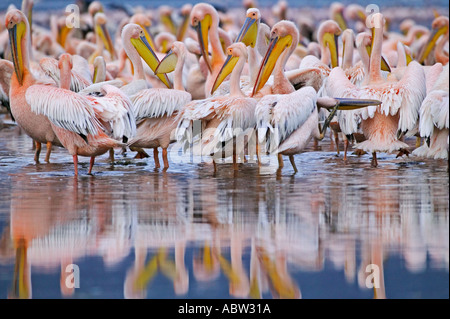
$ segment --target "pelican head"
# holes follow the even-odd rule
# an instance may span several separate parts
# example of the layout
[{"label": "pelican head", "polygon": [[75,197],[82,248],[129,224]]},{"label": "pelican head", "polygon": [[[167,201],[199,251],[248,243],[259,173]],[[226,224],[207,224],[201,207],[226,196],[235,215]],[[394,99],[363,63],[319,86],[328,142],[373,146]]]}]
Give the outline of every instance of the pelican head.
[{"label": "pelican head", "polygon": [[367,17],[365,11],[365,10],[361,5],[357,4],[349,4],[345,10],[345,14],[348,19],[350,19],[362,22],[366,23],[365,22]]},{"label": "pelican head", "polygon": [[167,28],[167,31],[175,35],[176,33],[176,27],[172,19],[173,8],[169,6],[165,5],[161,5],[163,6],[160,6],[158,11],[159,13],[161,23]]},{"label": "pelican head", "polygon": [[183,41],[184,38],[188,29],[189,23],[189,19],[193,6],[190,3],[183,5],[180,10],[180,13],[182,17],[182,22],[177,31],[177,35],[176,36],[178,41]]},{"label": "pelican head", "polygon": [[202,55],[211,73],[212,68],[211,63],[208,54],[208,49],[209,43],[208,38],[210,29],[213,25],[218,28],[219,22],[219,17],[217,12],[213,6],[209,4],[205,3],[197,3],[192,9],[190,17],[191,25],[197,32]]},{"label": "pelican head", "polygon": [[260,69],[256,80],[252,95],[254,96],[265,84],[269,78],[274,68],[279,57],[285,52],[283,64],[287,61],[287,57],[293,53],[299,42],[299,32],[295,24],[290,21],[284,20],[275,24],[271,30],[269,46],[267,51],[261,63]]},{"label": "pelican head", "polygon": [[414,20],[412,19],[406,19],[402,21],[399,26],[400,31],[405,35],[406,35],[411,28],[412,27],[416,24]]},{"label": "pelican head", "polygon": [[24,72],[25,68],[29,69],[28,62],[28,43],[27,39],[30,28],[29,27],[28,21],[25,15],[22,11],[15,9],[9,11],[6,15],[5,22],[6,29],[8,30],[10,43],[11,53],[15,70],[15,73],[20,85],[24,84],[23,83]]},{"label": "pelican head", "polygon": [[70,69],[72,69],[73,65],[72,57],[71,55],[67,53],[64,53],[60,55],[58,62],[58,67],[61,69],[65,67],[67,67]]},{"label": "pelican head", "polygon": [[[147,64],[154,72],[159,64],[159,60],[154,52],[151,47],[146,38],[144,30],[139,25],[135,24],[127,24],[122,31],[122,39],[123,43],[130,41],[132,45],[136,50],[137,52]],[[172,88],[169,80],[165,74],[158,74],[159,79],[169,88]],[[124,44],[124,48],[128,56],[134,55],[129,50],[128,46]]]},{"label": "pelican head", "polygon": [[170,49],[172,45],[176,40],[176,38],[172,33],[162,31],[155,38],[155,43],[157,47],[158,47],[160,52],[165,53],[167,53]]},{"label": "pelican head", "polygon": [[330,52],[331,63],[331,67],[333,68],[338,66],[338,38],[340,34],[341,36],[342,30],[336,21],[330,20],[325,20],[319,27],[317,35],[319,42],[323,48],[328,48]]},{"label": "pelican head", "polygon": [[142,13],[136,13],[131,17],[129,22],[132,23],[136,24],[142,27],[146,36],[148,42],[153,50],[156,50],[156,48],[153,37],[150,31],[150,28],[152,25],[151,19],[149,17]]},{"label": "pelican head", "polygon": [[338,23],[339,27],[343,30],[347,29],[347,23],[344,17],[344,13],[345,7],[342,3],[338,2],[333,2],[330,6],[329,12],[330,19],[331,19]]},{"label": "pelican head", "polygon": [[437,41],[442,35],[445,35],[449,33],[449,18],[444,16],[439,16],[433,20],[432,27],[432,32],[426,45],[419,55],[418,62],[422,64],[431,52]]},{"label": "pelican head", "polygon": [[357,35],[355,38],[355,44],[357,48],[365,48],[371,45],[372,41],[372,35],[367,32],[362,32],[358,34]]},{"label": "pelican head", "polygon": [[352,29],[345,29],[342,34],[343,50],[342,54],[343,60],[343,68],[345,69],[352,66],[353,61],[352,60],[353,56],[353,52],[349,52],[344,51],[349,43],[348,47],[352,49],[350,50],[353,51],[353,49],[355,42],[355,37],[354,33]]},{"label": "pelican head", "polygon": [[248,46],[255,47],[258,33],[258,29],[261,17],[260,11],[256,8],[251,8],[247,10],[246,19],[235,41],[236,42],[241,42]]},{"label": "pelican head", "polygon": [[97,12],[99,13],[96,13],[94,18],[95,30],[96,33],[103,43],[106,49],[110,54],[111,55],[111,59],[115,59],[116,55],[114,47],[108,30],[106,26],[107,22],[107,19],[105,14],[101,12]]},{"label": "pelican head", "polygon": [[245,44],[241,42],[236,42],[229,46],[226,50],[227,58],[222,67],[218,75],[217,76],[211,91],[211,95],[217,89],[224,80],[232,71],[235,67],[237,63],[240,58],[247,60],[248,56],[247,48]]},{"label": "pelican head", "polygon": [[104,12],[104,10],[103,6],[100,1],[94,1],[89,5],[88,10],[88,12],[91,17],[95,17],[95,15],[99,12]]}]

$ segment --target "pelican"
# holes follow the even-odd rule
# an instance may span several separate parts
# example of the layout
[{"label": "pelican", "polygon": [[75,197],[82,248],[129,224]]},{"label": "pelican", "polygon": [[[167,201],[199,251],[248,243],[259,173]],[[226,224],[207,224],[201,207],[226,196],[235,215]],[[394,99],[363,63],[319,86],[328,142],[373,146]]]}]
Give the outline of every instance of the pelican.
[{"label": "pelican", "polygon": [[52,128],[63,145],[73,157],[75,177],[78,175],[78,155],[91,157],[88,174],[91,174],[96,157],[105,153],[111,148],[124,146],[122,143],[105,135],[105,123],[113,122],[111,127],[117,137],[126,139],[134,133],[133,129],[134,119],[130,117],[127,111],[131,108],[131,102],[117,87],[106,85],[102,86],[106,94],[102,97],[84,96],[69,90],[71,77],[70,70],[72,66],[71,55],[63,54],[60,58],[58,65],[61,73],[60,88],[47,85],[36,84],[27,89],[25,97],[33,112],[46,116],[50,120]]},{"label": "pelican", "polygon": [[[205,98],[210,96],[212,87],[217,76],[225,60],[225,55],[219,37],[219,15],[212,5],[205,3],[197,3],[192,9],[190,18],[191,20],[191,24],[196,30],[198,35],[198,39],[201,49],[202,56],[208,68],[209,72],[206,79],[205,86]],[[209,43],[211,43],[211,59],[209,56],[208,51]]]},{"label": "pelican", "polygon": [[378,166],[376,152],[392,152],[396,150],[400,151],[398,155],[408,154],[408,145],[398,139],[405,134],[414,130],[417,123],[420,106],[425,96],[425,75],[423,69],[417,62],[413,61],[409,64],[402,79],[397,82],[386,82],[383,78],[380,70],[384,21],[382,14],[378,13],[372,16],[373,25],[377,26],[373,31],[373,48],[371,52],[368,83],[358,88],[350,82],[341,68],[333,68],[327,81],[326,92],[332,96],[376,99],[382,101],[381,106],[370,106],[361,112],[361,128],[367,140],[354,146],[357,148],[373,154],[372,166]]},{"label": "pelican", "polygon": [[[266,140],[266,151],[278,154],[279,168],[283,167],[282,155],[288,155],[295,172],[298,171],[295,164],[294,155],[302,151],[312,138],[322,139],[324,132],[319,130],[318,107],[350,109],[379,104],[379,101],[363,101],[337,100],[333,98],[323,98],[318,101],[316,89],[308,86],[296,91],[284,73],[284,66],[289,57],[294,51],[299,39],[299,33],[295,25],[289,21],[281,21],[274,25],[271,31],[271,38],[268,51],[262,61],[257,80],[252,95],[257,95],[273,71],[275,75],[271,94],[265,95],[258,101],[255,112],[259,140],[260,144]],[[325,131],[328,124],[324,128]]]},{"label": "pelican", "polygon": [[10,98],[10,107],[12,115],[21,127],[36,143],[36,148],[34,160],[38,163],[41,149],[41,143],[46,143],[47,147],[47,153],[44,161],[49,162],[52,146],[54,144],[61,146],[59,139],[53,130],[50,122],[46,116],[32,112],[30,105],[26,102],[25,95],[28,89],[39,82],[32,73],[30,67],[30,48],[29,44],[30,28],[28,21],[24,13],[16,9],[8,12],[6,16],[6,27],[9,33],[11,51],[14,67],[14,73],[12,74],[9,94]]},{"label": "pelican", "polygon": [[[231,68],[230,85],[230,91],[229,95],[210,98],[198,101],[193,101],[185,106],[180,113],[177,137],[181,140],[186,129],[192,126],[192,121],[197,120],[203,121],[206,125],[205,130],[202,134],[201,146],[202,148],[201,153],[208,155],[217,152],[217,143],[230,141],[249,128],[253,128],[255,125],[254,113],[257,100],[246,96],[242,91],[240,87],[240,77],[248,56],[246,45],[238,41],[227,48],[227,59],[218,75],[214,87],[217,87],[224,78],[220,74],[224,72],[229,74]],[[233,146],[233,159],[234,169],[237,169],[237,160],[236,156],[237,152]]]},{"label": "pelican", "polygon": [[[133,65],[135,72],[135,78],[139,83],[136,88],[133,83],[129,84],[127,90],[133,104],[133,108],[137,123],[137,132],[135,137],[129,141],[129,146],[133,148],[154,148],[155,167],[159,169],[158,146],[163,149],[164,170],[169,168],[167,149],[169,145],[173,140],[170,135],[172,130],[176,128],[175,117],[178,110],[192,99],[191,95],[185,91],[182,82],[182,72],[185,59],[186,51],[184,44],[180,42],[175,42],[171,51],[160,63],[145,38],[145,34],[140,26],[133,24],[128,24],[123,30],[122,36],[125,50]],[[163,79],[169,84],[166,73],[172,72],[175,68],[174,83],[174,90],[167,88],[148,88],[143,77],[143,66],[141,57],[145,60],[150,67],[154,66],[154,71],[158,70],[157,76]]]},{"label": "pelican", "polygon": [[[427,157],[437,159],[448,159],[449,143],[449,65],[447,64],[427,94],[420,108],[420,115],[419,128],[420,136],[426,138],[426,143],[413,151],[414,156]],[[439,70],[439,65],[436,66]]]},{"label": "pelican", "polygon": [[444,16],[439,16],[433,21],[432,26],[432,33],[429,37],[429,41],[428,42],[421,52],[418,58],[418,63],[424,63],[424,62],[430,54],[434,46],[435,58],[436,62],[443,63],[441,64],[446,65],[449,61],[449,57],[448,52],[445,52],[444,49],[445,44],[448,43],[449,35],[449,18]]},{"label": "pelican", "polygon": [[104,54],[104,48],[109,54],[108,59],[112,61],[116,59],[117,57],[111,38],[106,26],[107,22],[107,19],[105,14],[101,12],[96,13],[94,18],[95,24],[95,32],[97,40],[96,41],[97,47],[93,54],[89,57],[88,62],[92,64],[95,58],[96,57]]}]

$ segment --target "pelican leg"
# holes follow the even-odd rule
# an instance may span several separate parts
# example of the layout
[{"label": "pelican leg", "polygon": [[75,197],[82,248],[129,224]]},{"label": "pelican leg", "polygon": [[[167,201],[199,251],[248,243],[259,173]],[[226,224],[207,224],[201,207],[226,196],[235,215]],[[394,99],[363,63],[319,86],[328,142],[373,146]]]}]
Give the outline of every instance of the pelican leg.
[{"label": "pelican leg", "polygon": [[217,165],[215,160],[213,158],[212,160],[214,171],[215,174],[217,171]]},{"label": "pelican leg", "polygon": [[421,143],[421,137],[416,137],[416,141],[415,146],[416,148],[420,147]]},{"label": "pelican leg", "polygon": [[236,139],[234,137],[233,139],[233,168],[234,170],[238,170],[237,159],[236,143]]},{"label": "pelican leg", "polygon": [[347,153],[349,144],[349,140],[347,139],[345,139],[344,142],[344,161],[347,161]]},{"label": "pelican leg", "polygon": [[35,142],[36,149],[35,151],[35,155],[34,159],[36,163],[39,163],[39,158],[41,150],[41,143],[36,141]]},{"label": "pelican leg", "polygon": [[258,166],[261,167],[260,152],[260,147],[258,134],[258,130],[255,131],[256,146],[255,144],[256,148],[256,154],[257,158]]},{"label": "pelican leg", "polygon": [[164,168],[166,171],[169,167],[168,156],[167,148],[163,148],[162,156],[163,156]]},{"label": "pelican leg", "polygon": [[112,163],[114,162],[115,158],[114,150],[112,147],[109,151],[109,159],[111,162]]},{"label": "pelican leg", "polygon": [[299,172],[298,171],[298,170],[295,163],[294,156],[292,155],[290,155],[289,158],[291,164],[293,168],[295,173]]},{"label": "pelican leg", "polygon": [[77,155],[73,155],[73,159],[74,167],[75,176],[78,176],[78,159]]},{"label": "pelican leg", "polygon": [[47,148],[45,160],[45,162],[49,163],[50,161],[50,157],[52,150],[52,142],[47,142],[46,146]]},{"label": "pelican leg", "polygon": [[90,164],[88,174],[90,175],[92,171],[93,166],[95,161],[95,156],[92,156],[90,159]]},{"label": "pelican leg", "polygon": [[283,159],[281,154],[279,152],[278,157],[279,169],[281,169],[285,166],[284,165]]},{"label": "pelican leg", "polygon": [[372,161],[371,163],[372,167],[377,167],[378,165],[377,159],[376,152],[373,152],[372,155],[373,156]]},{"label": "pelican leg", "polygon": [[339,146],[339,133],[337,131],[333,131],[334,135],[335,144],[338,157],[340,155]]},{"label": "pelican leg", "polygon": [[154,148],[153,151],[154,160],[155,164],[155,168],[160,168],[159,153],[158,148]]}]

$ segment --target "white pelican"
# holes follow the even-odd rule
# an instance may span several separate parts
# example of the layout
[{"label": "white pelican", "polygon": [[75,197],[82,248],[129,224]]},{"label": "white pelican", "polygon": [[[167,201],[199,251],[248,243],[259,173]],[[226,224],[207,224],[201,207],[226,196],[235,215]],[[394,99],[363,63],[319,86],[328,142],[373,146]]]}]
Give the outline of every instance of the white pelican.
[{"label": "white pelican", "polygon": [[414,155],[422,157],[428,157],[436,159],[448,159],[449,145],[449,65],[447,64],[432,87],[429,91],[421,106],[420,111],[419,131],[421,137],[425,138],[426,143],[413,151]]},{"label": "white pelican", "polygon": [[104,84],[103,89],[106,94],[102,97],[84,96],[69,90],[71,78],[70,70],[72,66],[71,55],[64,54],[60,57],[59,66],[61,74],[60,83],[60,88],[47,85],[37,84],[33,85],[27,89],[25,97],[33,112],[46,116],[50,120],[52,128],[63,145],[73,157],[75,175],[78,176],[78,155],[91,157],[89,171],[90,175],[96,157],[105,153],[111,148],[124,146],[120,141],[111,138],[105,134],[105,125],[110,123],[110,129],[115,137],[125,140],[133,135],[135,130],[134,120],[128,111],[131,107],[131,102],[118,88]]},{"label": "white pelican", "polygon": [[413,131],[417,123],[420,106],[425,96],[425,75],[423,69],[417,62],[413,61],[409,64],[402,79],[397,82],[386,82],[383,78],[380,70],[383,35],[384,20],[382,15],[378,13],[372,16],[372,25],[377,26],[373,32],[373,47],[371,52],[369,76],[367,85],[358,88],[350,82],[341,68],[334,68],[330,74],[326,86],[327,93],[332,96],[376,99],[383,102],[379,107],[371,106],[361,112],[362,123],[361,128],[367,140],[354,146],[357,148],[373,154],[372,166],[377,166],[376,152],[392,152],[400,149],[399,155],[408,154],[408,145],[398,139],[409,131]]},{"label": "white pelican", "polygon": [[423,63],[427,58],[430,54],[434,48],[435,61],[441,63],[445,66],[449,61],[449,53],[444,51],[444,45],[448,44],[449,36],[449,18],[444,16],[439,16],[433,21],[432,26],[432,32],[429,37],[429,41],[423,49],[418,58],[418,63]]},{"label": "white pelican", "polygon": [[[253,92],[253,96],[257,95],[259,90],[263,87],[273,70],[274,80],[271,91],[274,93],[264,95],[258,102],[255,112],[258,132],[259,142],[266,140],[266,151],[278,154],[279,168],[283,167],[282,155],[288,155],[295,172],[297,171],[293,156],[302,151],[309,142],[312,137],[319,139],[323,138],[324,132],[319,132],[318,106],[329,108],[356,108],[379,104],[375,101],[341,101],[331,98],[325,98],[318,101],[316,89],[309,87],[305,87],[296,91],[284,73],[284,66],[290,55],[295,51],[299,38],[299,33],[295,25],[289,21],[281,21],[274,25],[271,31],[271,38],[268,51],[263,59],[255,87]],[[324,130],[329,123],[325,122]]]},{"label": "white pelican", "polygon": [[[191,95],[185,91],[182,82],[182,74],[186,51],[184,44],[180,42],[175,42],[170,53],[160,63],[146,40],[145,35],[141,27],[135,24],[128,24],[123,30],[122,38],[125,50],[133,65],[135,72],[135,78],[138,82],[127,85],[126,91],[129,95],[133,104],[133,108],[138,127],[136,136],[129,143],[130,148],[154,148],[155,167],[159,168],[158,147],[163,149],[164,170],[169,167],[167,149],[170,143],[175,140],[170,138],[172,130],[176,128],[175,116],[178,110],[192,99]],[[166,88],[151,88],[147,89],[147,85],[143,76],[143,66],[141,57],[145,60],[150,67],[154,66],[154,71],[159,70],[157,76],[163,79],[167,79],[166,73],[175,69],[174,80],[174,90]]]},{"label": "white pelican", "polygon": [[[224,78],[221,74],[223,72],[229,74],[231,68],[230,85],[230,91],[229,95],[210,98],[197,101],[193,101],[185,106],[179,114],[179,122],[177,136],[180,141],[183,137],[184,133],[188,128],[192,127],[193,121],[198,120],[204,122],[206,129],[202,132],[201,149],[201,155],[208,155],[217,153],[220,148],[217,143],[227,142],[237,137],[249,128],[255,127],[255,120],[254,113],[257,100],[246,96],[242,91],[240,87],[240,77],[248,56],[246,45],[238,41],[227,48],[228,57],[218,75],[214,87],[218,87]],[[233,159],[234,169],[236,169],[237,159],[236,157],[237,151],[233,145]]]},{"label": "white pelican", "polygon": [[50,122],[46,116],[37,114],[31,111],[30,105],[26,102],[25,95],[28,89],[35,84],[39,83],[31,71],[30,64],[30,43],[29,39],[30,33],[30,29],[28,21],[25,15],[19,10],[15,9],[8,12],[6,16],[6,28],[8,29],[10,40],[10,45],[15,72],[12,74],[9,94],[10,100],[10,107],[12,115],[21,127],[36,143],[35,161],[39,163],[39,156],[41,149],[41,143],[47,143],[47,153],[44,161],[49,162],[52,147],[53,143],[61,147],[61,143],[53,130]]},{"label": "white pelican", "polygon": [[[202,56],[208,68],[209,72],[206,79],[205,86],[205,98],[210,96],[212,87],[217,76],[226,58],[219,37],[219,17],[217,12],[212,5],[205,3],[197,3],[192,9],[190,18],[191,20],[191,24],[196,30],[198,34],[198,40],[200,44]],[[208,53],[209,43],[211,44],[211,59]]]}]

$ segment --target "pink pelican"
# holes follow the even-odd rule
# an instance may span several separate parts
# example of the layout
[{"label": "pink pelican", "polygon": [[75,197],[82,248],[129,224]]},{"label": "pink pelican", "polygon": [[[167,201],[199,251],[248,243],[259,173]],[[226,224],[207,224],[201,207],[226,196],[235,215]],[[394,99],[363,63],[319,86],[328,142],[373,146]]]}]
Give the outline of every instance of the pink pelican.
[{"label": "pink pelican", "polygon": [[111,125],[121,139],[125,134],[130,135],[128,128],[134,124],[134,118],[130,118],[126,111],[131,108],[131,102],[118,88],[104,84],[103,89],[106,94],[102,97],[84,96],[69,90],[71,77],[70,72],[72,65],[71,56],[65,53],[60,57],[59,66],[61,73],[60,88],[47,85],[36,84],[28,88],[25,97],[33,112],[46,116],[50,120],[52,128],[63,145],[73,157],[75,177],[78,175],[78,155],[91,157],[88,175],[91,174],[96,156],[102,155],[112,148],[124,146],[121,142],[111,138],[105,134],[105,128],[101,123],[117,122]]},{"label": "pink pelican", "polygon": [[[192,99],[191,95],[185,91],[182,82],[182,72],[185,59],[186,51],[184,44],[180,42],[175,42],[170,53],[160,62],[146,40],[145,35],[141,27],[135,24],[128,24],[123,30],[122,37],[125,50],[133,65],[135,73],[134,81],[126,86],[126,91],[130,98],[133,104],[133,108],[137,123],[137,134],[129,143],[130,147],[141,149],[142,148],[153,148],[154,152],[155,166],[159,168],[158,147],[163,148],[163,160],[165,169],[169,168],[167,149],[169,145],[173,140],[170,135],[171,131],[176,128],[175,117],[176,113],[187,103]],[[161,88],[147,88],[144,76],[144,71],[141,57],[145,60],[150,67],[154,67],[154,70],[159,78],[164,80],[166,84],[171,86],[166,74],[175,70],[173,85],[175,89]]]},{"label": "pink pelican", "polygon": [[[419,128],[420,136],[425,138],[426,143],[413,151],[414,156],[427,157],[437,159],[448,159],[449,143],[449,65],[447,64],[429,91],[420,108],[420,115]],[[436,70],[441,68],[438,64]]]},{"label": "pink pelican", "polygon": [[41,149],[41,143],[46,143],[47,147],[47,153],[44,161],[49,162],[52,147],[53,143],[61,147],[61,143],[53,130],[50,122],[46,116],[33,113],[25,98],[28,89],[34,85],[40,83],[35,77],[31,71],[30,66],[30,27],[26,16],[20,11],[16,9],[8,12],[6,16],[6,27],[9,33],[11,50],[14,67],[14,73],[12,74],[9,93],[11,113],[17,122],[24,130],[36,143],[36,148],[34,160],[39,163],[39,156]]},{"label": "pink pelican", "polygon": [[408,145],[398,139],[409,131],[413,131],[417,123],[420,106],[425,96],[425,75],[423,69],[417,62],[413,61],[409,64],[402,79],[397,82],[386,82],[383,78],[380,70],[384,21],[382,14],[378,13],[372,16],[372,25],[376,26],[373,31],[373,46],[371,53],[368,81],[360,89],[350,82],[341,68],[333,69],[327,81],[326,92],[333,96],[376,99],[382,101],[381,106],[371,106],[361,112],[361,128],[367,140],[354,146],[357,148],[373,154],[372,166],[378,166],[376,152],[392,152],[400,149],[399,155],[408,154]]},{"label": "pink pelican", "polygon": [[[294,155],[302,151],[312,138],[322,139],[324,132],[320,132],[318,125],[318,106],[329,108],[342,109],[350,108],[350,109],[379,104],[377,101],[357,101],[343,100],[339,101],[333,98],[323,98],[318,101],[316,89],[308,86],[295,91],[295,89],[284,73],[284,66],[290,55],[295,51],[299,38],[298,28],[291,21],[281,21],[273,26],[268,50],[262,62],[256,83],[253,92],[253,96],[257,95],[258,91],[262,88],[273,71],[274,79],[271,94],[264,95],[258,102],[255,113],[259,138],[259,142],[266,141],[266,151],[278,154],[279,168],[283,167],[282,155],[288,155],[295,172],[298,172],[294,160]],[[329,123],[324,126],[324,130]]]}]

